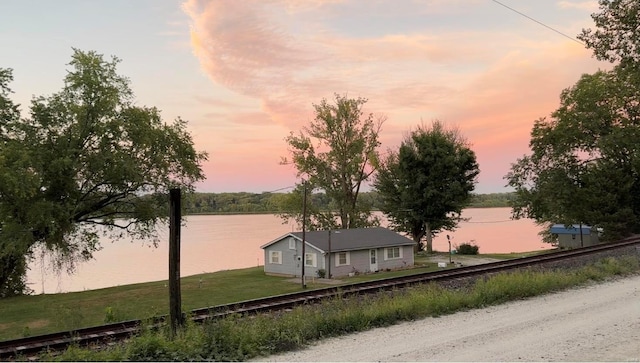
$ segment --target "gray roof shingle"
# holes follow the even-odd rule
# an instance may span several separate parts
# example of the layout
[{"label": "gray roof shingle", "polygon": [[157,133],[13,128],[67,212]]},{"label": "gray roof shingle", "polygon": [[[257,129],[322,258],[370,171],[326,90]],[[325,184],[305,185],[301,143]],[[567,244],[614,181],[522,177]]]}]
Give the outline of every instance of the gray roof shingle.
[{"label": "gray roof shingle", "polygon": [[[411,245],[415,245],[414,241],[391,230],[381,227],[373,227],[369,228],[347,229],[331,230],[331,251],[333,252],[385,247]],[[328,230],[322,231],[310,231],[305,233],[305,241],[323,251],[328,251]],[[294,236],[297,240],[302,240],[302,232],[291,232],[263,246],[263,249],[289,235]]]}]

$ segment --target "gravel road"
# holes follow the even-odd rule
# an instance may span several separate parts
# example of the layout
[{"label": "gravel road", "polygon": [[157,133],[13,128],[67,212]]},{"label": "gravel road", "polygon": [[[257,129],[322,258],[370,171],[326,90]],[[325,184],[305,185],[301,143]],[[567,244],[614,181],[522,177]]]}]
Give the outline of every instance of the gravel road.
[{"label": "gravel road", "polygon": [[429,318],[342,337],[325,340],[304,350],[257,359],[263,361],[426,361],[640,361],[640,275],[628,278],[509,303],[484,309],[479,309],[436,318]]}]

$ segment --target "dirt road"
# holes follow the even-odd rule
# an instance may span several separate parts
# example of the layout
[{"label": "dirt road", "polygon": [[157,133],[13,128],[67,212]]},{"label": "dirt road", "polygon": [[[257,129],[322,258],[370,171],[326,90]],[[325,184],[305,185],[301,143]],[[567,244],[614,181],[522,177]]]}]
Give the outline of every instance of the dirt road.
[{"label": "dirt road", "polygon": [[625,279],[562,292],[488,308],[457,313],[452,315],[406,323],[324,341],[305,350],[258,359],[264,361],[485,361],[640,361],[640,275]]}]

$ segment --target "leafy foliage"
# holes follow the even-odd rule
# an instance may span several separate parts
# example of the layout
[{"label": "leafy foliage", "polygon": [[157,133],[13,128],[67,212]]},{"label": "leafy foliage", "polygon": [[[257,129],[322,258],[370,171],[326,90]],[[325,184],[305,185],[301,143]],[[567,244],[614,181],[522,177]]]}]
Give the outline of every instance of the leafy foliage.
[{"label": "leafy foliage", "polygon": [[[31,292],[26,283],[27,262],[26,255],[28,251],[25,245],[15,244],[8,244],[2,238],[7,227],[0,223],[0,298],[17,295]],[[6,151],[13,150],[17,145],[9,139],[6,134],[7,126],[19,120],[20,116],[18,105],[14,104],[9,97],[11,90],[8,84],[13,80],[12,71],[9,69],[4,69],[0,68],[0,170],[3,170],[6,163]],[[0,196],[2,192],[7,186],[3,183],[11,183],[17,187],[23,183],[15,176],[8,175],[7,177],[0,177]]]},{"label": "leafy foliage", "polygon": [[[217,193],[209,193],[195,192],[183,201],[183,205],[186,214],[275,214],[283,212],[296,212],[302,202],[298,199],[295,206],[288,210],[287,203],[293,197],[288,193],[272,193],[268,192],[260,193],[239,192]],[[515,197],[515,193],[507,193],[471,194],[468,208],[483,208],[508,207],[510,202]],[[325,193],[317,191],[308,195],[309,205],[320,210],[331,210],[331,202]],[[359,192],[358,198],[359,202],[371,206],[372,210],[380,210],[381,202],[379,194],[375,191]]]},{"label": "leafy foliage", "polygon": [[74,50],[62,91],[49,96],[38,96],[31,101],[29,117],[20,118],[18,108],[7,99],[10,72],[4,70],[0,79],[2,86],[0,137],[4,141],[0,153],[0,255],[13,254],[28,256],[35,247],[41,247],[56,255],[59,265],[72,269],[75,261],[89,259],[99,247],[96,226],[102,226],[117,238],[127,234],[138,237],[155,237],[155,224],[168,216],[168,203],[165,195],[169,188],[178,187],[191,191],[195,182],[204,178],[200,165],[208,155],[195,151],[190,134],[186,130],[186,122],[179,118],[169,125],[162,121],[159,110],[153,107],[137,106],[127,79],[116,72],[117,58],[106,60],[99,53]]},{"label": "leafy foliage", "polygon": [[633,66],[637,67],[640,62],[640,27],[640,3],[636,0],[599,0],[600,12],[592,15],[597,29],[584,29],[578,38],[586,43],[587,47],[593,50],[597,59],[606,60],[613,62],[619,62],[624,66]]},{"label": "leafy foliage", "polygon": [[468,205],[479,170],[475,155],[457,129],[446,129],[442,123],[435,121],[430,128],[421,126],[403,141],[397,153],[391,151],[383,163],[374,182],[374,187],[381,198],[381,209],[387,216],[391,225],[395,230],[409,233],[419,245],[426,236],[426,251],[432,253],[432,237],[443,230],[454,230],[460,220],[462,209]]},{"label": "leafy foliage", "polygon": [[479,252],[479,246],[476,245],[471,243],[463,243],[459,245],[456,248],[457,253],[463,255],[477,255]]},{"label": "leafy foliage", "polygon": [[640,131],[640,38],[638,31],[640,6],[637,1],[625,0],[606,1],[600,0],[601,12],[593,15],[597,30],[584,30],[580,36],[593,51],[597,58],[619,63],[611,71],[599,71],[590,75],[583,75],[575,85],[562,92],[560,107],[551,115],[551,119],[540,119],[534,123],[530,145],[533,153],[516,160],[506,178],[509,186],[515,188],[517,197],[512,206],[514,218],[529,217],[541,223],[582,223],[604,228],[604,239],[613,239],[640,232]]},{"label": "leafy foliage", "polygon": [[498,193],[478,194],[472,193],[469,205],[470,208],[491,208],[508,207],[510,202],[515,198],[515,194],[511,192],[507,192],[503,193]]},{"label": "leafy foliage", "polygon": [[[375,162],[377,158],[378,136],[383,120],[375,121],[372,114],[364,116],[362,109],[367,100],[362,98],[352,99],[335,94],[335,104],[331,104],[324,98],[320,104],[314,104],[316,118],[296,136],[293,132],[285,139],[291,151],[291,162],[296,168],[299,176],[308,177],[307,192],[317,189],[323,190],[330,201],[330,210],[322,210],[308,203],[308,211],[311,218],[308,223],[310,229],[347,228],[357,228],[378,223],[371,219],[371,206],[363,203],[358,198],[362,183],[366,181],[375,170]],[[301,225],[301,213],[304,188],[301,182],[283,203],[283,209],[289,211],[281,214],[285,221],[293,218]],[[288,160],[284,157],[283,164],[289,164]]]}]

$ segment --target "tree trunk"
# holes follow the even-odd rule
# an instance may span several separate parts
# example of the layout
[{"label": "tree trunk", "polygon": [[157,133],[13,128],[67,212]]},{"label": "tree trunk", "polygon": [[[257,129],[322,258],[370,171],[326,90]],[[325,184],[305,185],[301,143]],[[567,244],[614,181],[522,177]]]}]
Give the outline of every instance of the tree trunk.
[{"label": "tree trunk", "polygon": [[433,244],[433,237],[431,229],[429,225],[429,223],[425,223],[425,227],[426,245],[426,252],[430,255],[433,251],[432,242]]},{"label": "tree trunk", "polygon": [[413,241],[415,242],[414,249],[414,254],[415,254],[421,251],[421,237],[415,236],[413,236]]}]

